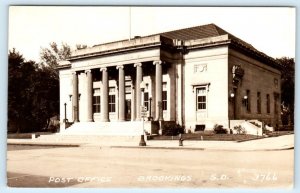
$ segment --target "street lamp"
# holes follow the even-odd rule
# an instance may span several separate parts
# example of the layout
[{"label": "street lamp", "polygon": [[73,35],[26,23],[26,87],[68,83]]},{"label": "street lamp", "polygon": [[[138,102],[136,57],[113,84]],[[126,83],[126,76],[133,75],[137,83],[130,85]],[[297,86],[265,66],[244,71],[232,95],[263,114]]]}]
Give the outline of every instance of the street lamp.
[{"label": "street lamp", "polygon": [[247,108],[248,102],[248,96],[246,94],[243,98],[243,103],[246,108]]},{"label": "street lamp", "polygon": [[[233,119],[235,119],[235,107],[236,109],[235,104],[235,90],[230,90],[229,96],[229,100],[232,104],[233,102]],[[230,130],[230,123],[231,119],[230,118],[230,114],[229,117],[229,126],[228,124]]]},{"label": "street lamp", "polygon": [[68,122],[67,117],[66,119],[67,115],[67,111],[66,113],[67,109],[66,111],[67,104],[65,102],[64,104],[64,117],[63,122],[66,123]]},{"label": "street lamp", "polygon": [[[139,144],[139,146],[146,146],[146,143],[144,139],[144,122],[145,112],[144,105],[141,105],[140,110],[142,121],[142,132]],[[144,104],[144,92],[146,85],[143,80],[140,84],[140,86],[143,102]]]}]

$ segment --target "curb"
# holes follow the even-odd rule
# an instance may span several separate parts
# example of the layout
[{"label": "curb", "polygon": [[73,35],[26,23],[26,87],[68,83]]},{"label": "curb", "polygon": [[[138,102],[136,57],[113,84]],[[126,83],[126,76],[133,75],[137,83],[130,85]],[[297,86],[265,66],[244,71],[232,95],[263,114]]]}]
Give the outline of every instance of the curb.
[{"label": "curb", "polygon": [[23,146],[21,145],[26,146],[42,146],[57,147],[79,147],[82,145],[78,144],[60,144],[48,143],[50,144],[44,143],[26,143],[22,142],[24,143],[12,142],[8,142],[7,145],[16,145]]},{"label": "curb", "polygon": [[173,150],[191,150],[210,151],[235,151],[239,152],[252,151],[278,151],[291,150],[295,148],[293,147],[278,148],[270,149],[217,149],[211,148],[191,147],[169,147],[149,146],[125,146],[127,145],[121,146],[113,146],[115,145],[109,146],[105,146],[98,144],[70,144],[66,143],[62,144],[48,143],[42,143],[18,142],[8,142],[7,145],[30,146],[36,146],[55,147],[91,147],[110,148],[116,148],[141,149],[154,149]]},{"label": "curb", "polygon": [[161,147],[145,146],[109,146],[112,148],[125,148],[140,149],[163,149],[170,150],[168,149],[172,150],[170,149],[181,150],[179,149],[183,150],[181,149],[188,150],[207,150],[204,148],[200,148],[194,147],[196,148],[179,147]]},{"label": "curb", "polygon": [[295,148],[293,147],[282,148],[272,149],[220,149],[204,148],[190,147],[192,148],[186,147],[163,147],[139,146],[108,146],[111,148],[119,148],[144,149],[157,149],[174,150],[192,150],[209,151],[237,151],[241,152],[250,151],[277,151],[290,150]]}]

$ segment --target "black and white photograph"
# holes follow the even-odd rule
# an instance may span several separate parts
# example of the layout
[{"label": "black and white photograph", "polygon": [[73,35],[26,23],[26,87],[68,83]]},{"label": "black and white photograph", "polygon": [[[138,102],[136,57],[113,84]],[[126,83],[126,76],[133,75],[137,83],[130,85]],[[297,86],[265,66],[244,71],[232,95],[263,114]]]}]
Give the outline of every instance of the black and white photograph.
[{"label": "black and white photograph", "polygon": [[7,151],[6,160],[7,186],[13,188],[180,188],[202,189],[206,188],[235,189],[294,189],[294,139],[296,24],[296,7],[221,7],[113,6],[64,6],[10,5],[8,13],[8,74]]}]

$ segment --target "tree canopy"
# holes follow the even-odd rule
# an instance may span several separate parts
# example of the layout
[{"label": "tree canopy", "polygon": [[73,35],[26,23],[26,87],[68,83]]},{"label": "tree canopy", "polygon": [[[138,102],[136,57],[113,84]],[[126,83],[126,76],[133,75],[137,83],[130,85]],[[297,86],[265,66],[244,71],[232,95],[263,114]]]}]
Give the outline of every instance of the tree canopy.
[{"label": "tree canopy", "polygon": [[47,127],[51,117],[59,114],[59,81],[55,73],[51,67],[40,65],[33,61],[26,61],[20,53],[14,49],[9,51],[8,58],[9,71],[8,72],[8,116],[9,126],[14,128],[19,132],[39,131]]},{"label": "tree canopy", "polygon": [[[48,48],[41,48],[40,54],[41,62],[37,63],[34,61],[26,61],[22,55],[15,49],[10,50],[8,56],[8,75],[8,118],[9,128],[13,128],[19,132],[25,132],[40,131],[48,127],[51,117],[59,115],[59,79],[57,67],[60,60],[64,60],[71,55],[71,51],[70,46],[63,42],[60,47],[54,42],[50,43]],[[75,46],[78,49],[83,49],[88,46],[79,44]]]},{"label": "tree canopy", "polygon": [[295,93],[295,63],[294,58],[282,57],[282,58],[275,59],[280,63],[282,67],[281,86],[281,93],[282,113],[282,120],[283,124],[293,124],[294,122],[294,113]]},{"label": "tree canopy", "polygon": [[[53,42],[49,44],[49,48],[41,48],[40,57],[42,62],[41,63],[42,65],[46,65],[56,73],[58,79],[58,73],[56,69],[58,66],[58,62],[67,58],[70,56],[71,56],[71,49],[69,45],[65,43],[63,43],[62,42],[61,47],[58,47],[57,43]],[[78,46],[82,46],[84,45],[80,45]]]}]

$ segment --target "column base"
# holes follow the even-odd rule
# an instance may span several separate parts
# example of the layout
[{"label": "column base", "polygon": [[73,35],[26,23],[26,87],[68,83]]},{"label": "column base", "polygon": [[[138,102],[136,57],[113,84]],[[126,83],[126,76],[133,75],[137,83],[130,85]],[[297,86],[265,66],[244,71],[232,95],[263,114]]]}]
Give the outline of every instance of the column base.
[{"label": "column base", "polygon": [[92,119],[88,119],[87,122],[94,122],[94,120]]}]

